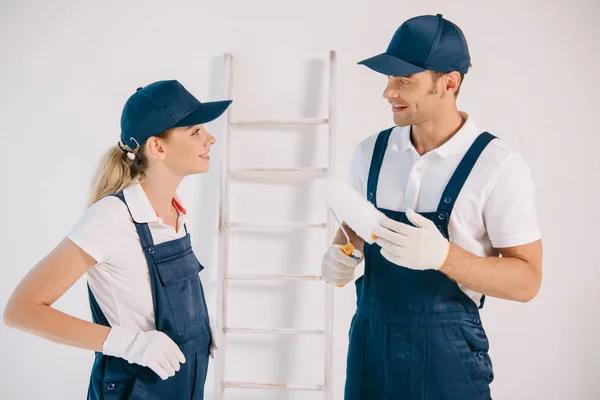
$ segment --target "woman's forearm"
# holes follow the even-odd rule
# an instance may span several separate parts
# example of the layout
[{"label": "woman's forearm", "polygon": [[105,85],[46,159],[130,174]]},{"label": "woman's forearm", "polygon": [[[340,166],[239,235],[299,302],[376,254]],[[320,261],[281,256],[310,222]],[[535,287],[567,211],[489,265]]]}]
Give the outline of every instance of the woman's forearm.
[{"label": "woman's forearm", "polygon": [[103,342],[108,335],[110,328],[74,317],[44,304],[18,305],[12,305],[9,303],[5,309],[4,320],[6,325],[17,329],[22,330],[58,343],[80,348],[98,351],[102,351]]},{"label": "woman's forearm", "polygon": [[103,342],[108,335],[110,328],[74,317],[44,304],[14,306],[9,303],[5,311],[4,318],[5,325],[28,332],[55,342],[75,347],[97,351],[102,351]]}]

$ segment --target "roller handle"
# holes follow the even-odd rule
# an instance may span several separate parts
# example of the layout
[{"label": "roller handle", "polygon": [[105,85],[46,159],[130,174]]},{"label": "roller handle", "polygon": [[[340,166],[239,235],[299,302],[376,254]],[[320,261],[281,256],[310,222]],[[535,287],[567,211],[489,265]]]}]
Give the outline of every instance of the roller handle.
[{"label": "roller handle", "polygon": [[[354,250],[355,250],[355,246],[350,242],[348,242],[348,243],[341,247],[342,252],[348,256],[351,256]],[[337,285],[337,287],[341,288],[345,286],[346,285],[340,284]]]}]

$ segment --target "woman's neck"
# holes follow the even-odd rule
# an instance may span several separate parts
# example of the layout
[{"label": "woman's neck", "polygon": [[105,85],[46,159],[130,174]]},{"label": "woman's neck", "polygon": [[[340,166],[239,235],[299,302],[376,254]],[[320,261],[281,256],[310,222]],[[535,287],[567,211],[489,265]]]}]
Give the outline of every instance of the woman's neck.
[{"label": "woman's neck", "polygon": [[183,178],[178,178],[162,176],[157,176],[157,174],[148,174],[141,183],[141,185],[155,212],[163,219],[173,214],[173,212],[177,213],[177,210],[173,204],[173,199],[177,188]]}]

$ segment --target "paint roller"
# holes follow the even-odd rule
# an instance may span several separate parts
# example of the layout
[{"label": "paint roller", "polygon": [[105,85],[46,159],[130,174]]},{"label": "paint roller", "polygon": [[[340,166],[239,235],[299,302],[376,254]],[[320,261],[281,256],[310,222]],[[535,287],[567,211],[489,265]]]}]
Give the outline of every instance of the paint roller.
[{"label": "paint roller", "polygon": [[[342,250],[345,254],[354,258],[353,255],[355,248],[350,241],[349,237],[341,222],[343,221],[361,238],[367,243],[372,244],[378,237],[372,233],[385,215],[374,207],[375,206],[364,198],[358,193],[348,184],[338,179],[332,178],[327,181],[323,192],[326,203],[331,210],[347,240],[346,244],[342,246]],[[339,288],[345,285],[338,285]]]}]

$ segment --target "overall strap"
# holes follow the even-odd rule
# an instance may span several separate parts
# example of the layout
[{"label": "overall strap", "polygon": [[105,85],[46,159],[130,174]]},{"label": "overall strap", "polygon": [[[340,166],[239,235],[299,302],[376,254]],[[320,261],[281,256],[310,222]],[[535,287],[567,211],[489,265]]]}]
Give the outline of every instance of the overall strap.
[{"label": "overall strap", "polygon": [[446,218],[449,218],[459,194],[473,168],[486,146],[496,137],[487,132],[483,132],[478,136],[464,156],[451,177],[441,197],[438,207],[437,212],[446,214]]},{"label": "overall strap", "polygon": [[376,195],[379,176],[383,160],[389,139],[391,133],[394,128],[395,127],[379,132],[374,148],[369,171],[367,187],[367,199],[375,206],[377,206]]},{"label": "overall strap", "polygon": [[141,241],[142,248],[145,250],[150,247],[154,245],[151,233],[147,223],[139,223],[135,221],[130,210],[128,205],[125,199],[123,192],[122,191],[113,195],[121,200],[126,206],[130,215],[135,226]]}]

